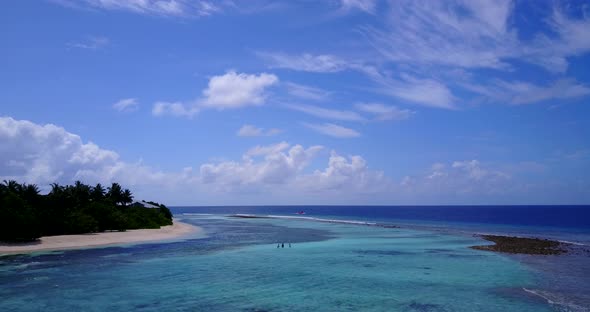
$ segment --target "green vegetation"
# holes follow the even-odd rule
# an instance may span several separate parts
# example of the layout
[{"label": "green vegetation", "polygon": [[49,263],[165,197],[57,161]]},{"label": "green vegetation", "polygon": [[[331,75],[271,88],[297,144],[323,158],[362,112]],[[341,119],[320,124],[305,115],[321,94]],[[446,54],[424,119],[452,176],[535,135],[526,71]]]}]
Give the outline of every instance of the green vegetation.
[{"label": "green vegetation", "polygon": [[99,232],[114,230],[123,231],[130,229],[153,228],[172,224],[172,214],[166,206],[153,202],[149,203],[160,208],[147,208],[137,204],[131,205],[133,201],[133,195],[128,189],[124,189],[116,183],[105,189],[100,183],[93,187],[77,181],[74,185],[63,185],[53,184],[50,192],[46,195],[41,195],[37,186],[33,184],[20,184],[15,181],[5,181],[0,186],[0,241],[29,241],[34,240],[42,236]]}]

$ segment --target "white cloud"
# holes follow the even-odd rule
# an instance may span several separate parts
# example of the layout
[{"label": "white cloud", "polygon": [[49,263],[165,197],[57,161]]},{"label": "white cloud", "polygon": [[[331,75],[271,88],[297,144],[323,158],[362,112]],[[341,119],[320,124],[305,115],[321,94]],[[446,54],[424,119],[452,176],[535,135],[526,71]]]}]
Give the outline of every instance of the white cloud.
[{"label": "white cloud", "polygon": [[353,111],[346,111],[330,109],[320,107],[311,105],[299,104],[298,105],[292,104],[288,104],[284,106],[290,109],[302,112],[316,117],[328,119],[347,121],[365,121],[365,118]]},{"label": "white cloud", "polygon": [[[448,176],[448,175],[444,170],[446,169],[446,165],[442,163],[436,163],[431,166],[431,174],[427,175],[428,180],[429,179],[435,179]],[[403,181],[402,184],[407,183],[407,181]]]},{"label": "white cloud", "polygon": [[198,4],[197,15],[203,16],[207,16],[211,15],[215,13],[221,12],[221,7],[217,6],[212,2],[208,1],[199,1]]},{"label": "white cloud", "polygon": [[527,104],[545,101],[554,99],[563,100],[586,96],[590,94],[590,87],[584,84],[580,84],[573,80],[563,79],[556,81],[549,85],[545,86],[538,85],[522,81],[515,81],[495,80],[483,85],[481,85],[469,82],[460,84],[462,87],[470,91],[484,96],[488,101],[508,103],[517,105],[522,104]]},{"label": "white cloud", "polygon": [[441,163],[436,163],[431,166],[431,169],[421,176],[405,177],[401,182],[402,192],[406,195],[435,197],[447,197],[455,201],[457,200],[457,196],[464,196],[478,194],[484,195],[497,194],[507,194],[513,192],[512,178],[508,173],[495,169],[489,164],[484,165],[479,160],[465,160],[463,161],[455,161],[449,164]]},{"label": "white cloud", "polygon": [[258,75],[241,73],[239,74],[234,71],[230,71],[225,74],[220,76],[213,76],[209,82],[208,88],[203,91],[204,97],[201,102],[201,106],[219,109],[219,110],[237,108],[252,105],[256,106],[264,103],[266,98],[265,89],[273,85],[278,82],[278,78],[272,74],[262,73]]},{"label": "white cloud", "polygon": [[324,54],[322,55],[315,55],[307,53],[299,55],[295,55],[280,53],[259,52],[258,55],[270,63],[270,66],[276,68],[284,68],[299,71],[322,73],[329,73],[338,72],[347,69],[348,65],[341,59],[333,55]]},{"label": "white cloud", "polygon": [[199,113],[200,109],[196,103],[169,102],[168,102],[155,102],[152,109],[152,114],[155,116],[165,116],[167,115],[177,117],[186,117],[191,118],[195,115]]},{"label": "white cloud", "polygon": [[565,99],[579,97],[590,94],[590,87],[576,83],[570,80],[559,80],[547,87],[541,87],[530,83],[520,82],[508,82],[498,81],[497,85],[499,88],[507,91],[506,95],[510,97],[510,102],[514,104],[524,104],[542,101],[552,99]]},{"label": "white cloud", "polygon": [[112,105],[115,110],[122,112],[130,112],[138,110],[139,104],[136,98],[126,98],[118,101]]},{"label": "white cloud", "polygon": [[192,0],[83,0],[79,1],[73,0],[54,0],[52,1],[69,7],[80,8],[86,8],[106,10],[125,11],[138,14],[174,17],[193,16],[207,16],[221,11],[221,7],[212,1]]},{"label": "white cloud", "polygon": [[96,50],[104,47],[108,45],[109,45],[110,41],[107,37],[99,36],[91,36],[86,39],[86,40],[78,42],[73,42],[67,43],[67,46],[71,48],[75,48],[92,50]]},{"label": "white cloud", "polygon": [[487,170],[481,168],[479,161],[475,160],[468,161],[456,161],[452,163],[452,168],[455,168],[465,173],[469,179],[478,180],[488,177],[491,175],[504,176],[499,173],[495,172],[491,172]]},{"label": "white cloud", "polygon": [[509,62],[516,59],[540,65],[552,72],[564,72],[568,65],[567,58],[590,51],[590,36],[587,30],[590,26],[590,19],[583,14],[583,18],[574,18],[564,13],[562,9],[556,6],[552,15],[545,20],[554,33],[537,33],[532,40],[520,39],[512,19],[515,13],[515,2],[510,0],[495,1],[491,0],[461,0],[453,2],[431,1],[408,1],[400,1],[390,6],[385,27],[381,29],[374,27],[366,27],[362,30],[370,39],[372,43],[385,58],[391,61],[412,64],[453,66],[465,68],[488,68],[504,70],[513,69]]},{"label": "white cloud", "polygon": [[266,129],[265,135],[268,136],[272,136],[277,135],[282,133],[284,131],[281,129],[275,128],[271,128],[267,130]]},{"label": "white cloud", "polygon": [[249,136],[247,137],[262,136],[263,134],[263,130],[262,128],[258,128],[254,126],[250,125],[244,125],[238,130],[237,135],[240,136]]},{"label": "white cloud", "polygon": [[427,106],[450,109],[454,107],[453,103],[455,99],[450,90],[443,84],[435,80],[407,78],[405,83],[396,82],[390,84],[390,94],[406,100]]},{"label": "white cloud", "polygon": [[[219,189],[229,189],[241,186],[275,184],[284,184],[293,180],[294,177],[303,170],[322,147],[320,146],[313,146],[306,149],[299,145],[292,146],[288,151],[286,150],[290,145],[284,142],[275,145],[264,147],[258,147],[245,154],[241,162],[226,161],[214,164],[203,164],[200,168],[200,175],[204,184],[216,184]],[[252,156],[262,156],[264,160],[256,161]]]},{"label": "white cloud", "polygon": [[282,152],[290,147],[290,144],[284,141],[281,142],[276,144],[271,145],[261,146],[259,145],[250,149],[246,152],[244,156],[246,157],[261,156],[272,154],[276,154]]},{"label": "white cloud", "polygon": [[376,5],[377,0],[340,0],[341,9],[345,11],[349,11],[353,9],[357,9],[371,14],[375,13]]},{"label": "white cloud", "polygon": [[[86,183],[103,183],[118,182],[135,191],[141,196],[149,196],[157,190],[162,197],[175,198],[182,196],[191,202],[196,199],[184,196],[189,193],[194,195],[197,191],[205,193],[219,191],[223,193],[238,191],[251,186],[261,189],[271,188],[278,192],[283,192],[285,184],[291,195],[304,193],[314,189],[314,178],[306,180],[302,177],[310,175],[303,171],[324,147],[312,146],[305,148],[300,145],[291,145],[286,142],[265,146],[257,146],[247,151],[240,161],[226,161],[202,164],[195,173],[190,166],[178,172],[166,172],[156,170],[141,163],[131,163],[122,161],[116,152],[104,149],[90,142],[84,143],[80,137],[54,125],[39,125],[25,120],[15,120],[9,117],[0,117],[0,179],[15,179],[21,182],[36,183],[43,187],[53,182],[70,183],[79,179]],[[332,173],[333,169],[326,169],[321,186],[337,184],[329,181],[331,174],[340,181],[342,174]],[[330,161],[330,167],[335,167],[334,161]],[[355,184],[355,180],[351,178],[349,184]],[[355,159],[355,168],[359,165]],[[276,184],[283,186],[275,188]],[[301,184],[304,179],[306,184]]]},{"label": "white cloud", "polygon": [[328,162],[328,166],[323,170],[315,170],[313,174],[300,177],[298,183],[302,188],[307,189],[312,192],[321,192],[335,190],[341,192],[344,190],[354,193],[377,193],[391,191],[391,181],[385,177],[384,173],[380,171],[373,171],[369,169],[364,158],[358,155],[354,155],[347,158],[339,155],[333,150]]},{"label": "white cloud", "polygon": [[305,126],[313,130],[322,134],[338,138],[351,138],[360,137],[360,133],[355,130],[341,126],[330,123],[318,124],[314,124],[304,123]]},{"label": "white cloud", "polygon": [[[513,171],[506,171],[510,166],[499,166],[474,160],[465,160],[435,164],[422,174],[405,177],[395,184],[382,172],[370,169],[365,159],[360,155],[342,156],[333,151],[327,160],[325,167],[309,172],[325,159],[322,146],[305,147],[282,142],[271,145],[253,147],[242,155],[241,160],[204,163],[195,170],[189,166],[175,172],[161,171],[138,162],[134,163],[126,162],[114,151],[102,148],[91,142],[85,142],[77,135],[51,124],[41,125],[25,120],[18,120],[8,117],[0,117],[0,179],[14,179],[20,182],[35,183],[47,191],[49,183],[71,183],[78,179],[88,184],[118,182],[132,190],[138,198],[159,200],[172,204],[273,204],[278,202],[286,204],[311,204],[380,203],[385,204],[498,203],[516,203],[512,199],[517,199],[517,203],[530,203],[529,190],[536,190],[534,194],[542,194],[544,200],[531,200],[540,203],[547,202],[554,203],[568,194],[584,194],[587,185],[570,180],[555,185],[561,189],[555,193],[551,193],[553,184],[533,183],[523,183],[512,178]],[[588,155],[587,151],[582,151],[569,158],[561,157],[559,161],[577,159]],[[534,168],[545,167],[535,163]],[[518,164],[519,171],[523,164]]]},{"label": "white cloud", "polygon": [[107,165],[115,165],[118,161],[119,155],[113,151],[101,149],[92,142],[83,143],[80,137],[66,131],[62,128],[51,124],[41,126],[29,121],[17,120],[7,117],[0,117],[0,170],[3,179],[17,179],[33,183],[49,183],[71,179],[82,167],[91,170]]},{"label": "white cloud", "polygon": [[273,136],[281,133],[282,131],[281,129],[273,128],[267,130],[263,128],[259,128],[255,126],[245,124],[247,125],[244,125],[238,130],[236,134],[239,136],[246,137],[269,136]]},{"label": "white cloud", "polygon": [[213,164],[205,164],[201,166],[201,177],[205,185],[213,185],[216,190],[225,192],[246,189],[250,191],[264,189],[264,194],[287,193],[291,199],[297,194],[322,195],[324,201],[328,194],[342,198],[353,198],[358,195],[389,191],[392,186],[391,182],[382,172],[370,170],[362,157],[357,155],[347,157],[343,157],[332,151],[326,168],[305,174],[304,170],[324,147],[318,146],[313,146],[306,149],[299,145],[292,146],[284,142],[269,146],[259,146],[251,150],[242,157],[242,162],[226,161]]},{"label": "white cloud", "polygon": [[474,67],[505,68],[509,66],[502,59],[508,55],[516,44],[517,37],[515,32],[509,30],[508,21],[511,14],[512,4],[510,0],[496,1],[469,1],[465,0],[452,3],[435,1],[404,1],[391,6],[387,19],[387,25],[385,29],[365,28],[365,32],[371,39],[383,56],[392,61],[425,64],[449,65],[469,68]]},{"label": "white cloud", "polygon": [[39,185],[41,189],[47,190],[50,183],[72,183],[78,179],[88,184],[99,183],[108,184],[112,182],[117,182],[131,189],[135,194],[148,199],[156,199],[153,194],[161,193],[157,196],[167,196],[164,194],[191,185],[197,180],[190,170],[184,170],[176,173],[172,172],[163,172],[144,165],[140,162],[135,163],[123,162],[115,151],[104,149],[91,142],[83,142],[78,135],[68,132],[64,128],[51,124],[41,125],[25,120],[18,120],[8,117],[0,117],[0,180],[14,179],[20,182],[34,183]]},{"label": "white cloud", "polygon": [[526,60],[537,64],[550,71],[560,73],[565,72],[568,67],[568,57],[580,55],[590,51],[590,36],[587,30],[590,28],[590,19],[585,12],[582,17],[577,19],[569,16],[559,7],[554,7],[552,16],[547,19],[550,27],[557,35],[557,36],[542,33],[537,35],[532,44],[522,46],[522,53],[529,57]]},{"label": "white cloud", "polygon": [[[377,59],[365,51],[356,55],[363,55],[358,59],[346,59],[334,54],[295,54],[272,52],[257,53],[273,67],[309,72],[326,73],[353,70],[364,74],[379,85],[377,91],[412,103],[436,108],[455,109],[461,104],[474,102],[470,99],[456,96],[455,88],[465,88],[465,79],[481,82],[494,76],[494,70],[482,78],[476,69],[488,69],[515,72],[521,69],[514,61],[526,62],[539,65],[552,72],[562,73],[567,70],[569,57],[581,55],[590,52],[590,19],[580,6],[570,5],[565,9],[556,5],[550,15],[542,22],[548,27],[528,36],[519,36],[520,30],[514,22],[519,4],[509,0],[494,1],[490,0],[460,0],[451,2],[402,0],[388,5],[383,22],[360,27],[360,31],[382,58]],[[523,81],[511,86],[503,86],[497,81],[487,86],[475,86],[471,81],[466,89],[474,91],[480,89],[489,94],[488,98],[514,104],[538,102],[548,99],[564,99],[588,95],[588,87],[566,78],[561,78],[552,85],[541,86],[531,82]],[[341,8],[366,10],[374,13],[375,1],[340,1]],[[503,91],[504,97],[500,99],[496,91]],[[449,77],[461,71],[462,77]]]},{"label": "white cloud", "polygon": [[287,92],[291,95],[300,98],[308,100],[320,101],[328,99],[330,95],[330,93],[322,89],[304,85],[294,83],[290,82],[286,82],[285,85],[287,88]]},{"label": "white cloud", "polygon": [[390,106],[379,103],[359,103],[354,106],[359,110],[371,114],[375,115],[375,119],[380,121],[393,120],[401,120],[408,119],[414,112],[407,109],[400,109],[395,106]]},{"label": "white cloud", "polygon": [[385,76],[377,71],[373,71],[367,73],[373,80],[383,87],[378,90],[382,93],[420,105],[431,107],[447,109],[455,109],[456,107],[454,103],[457,99],[452,93],[447,86],[437,80],[429,79],[421,79],[405,74],[401,74],[399,78],[393,78]]},{"label": "white cloud", "polygon": [[266,89],[271,86],[277,83],[278,79],[275,75],[263,73],[257,75],[255,74],[236,73],[235,71],[230,71],[222,75],[211,77],[209,81],[208,86],[203,92],[203,97],[187,102],[169,102],[163,101],[155,103],[152,109],[153,116],[162,116],[167,115],[179,117],[192,117],[204,109],[215,109],[220,110],[231,109],[235,109],[248,106],[259,106],[265,103],[267,96]]}]

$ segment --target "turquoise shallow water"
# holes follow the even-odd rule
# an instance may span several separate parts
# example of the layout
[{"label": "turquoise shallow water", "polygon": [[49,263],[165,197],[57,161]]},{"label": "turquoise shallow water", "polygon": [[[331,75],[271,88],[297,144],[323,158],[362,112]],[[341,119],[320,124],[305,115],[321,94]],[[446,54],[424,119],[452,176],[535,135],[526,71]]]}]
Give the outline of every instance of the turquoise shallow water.
[{"label": "turquoise shallow water", "polygon": [[[477,238],[423,230],[399,229],[278,219],[235,219],[219,216],[190,215],[184,221],[204,227],[208,237],[163,244],[149,244],[0,258],[0,311],[526,311],[554,311],[556,307],[522,289],[537,289],[538,275],[519,261],[502,255],[466,248],[483,242]],[[277,248],[277,242],[292,243],[292,248]]]}]

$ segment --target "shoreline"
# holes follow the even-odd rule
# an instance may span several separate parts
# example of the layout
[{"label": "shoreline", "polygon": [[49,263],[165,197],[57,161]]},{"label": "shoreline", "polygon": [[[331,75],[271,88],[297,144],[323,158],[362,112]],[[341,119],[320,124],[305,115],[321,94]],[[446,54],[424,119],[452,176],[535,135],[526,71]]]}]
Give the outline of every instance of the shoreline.
[{"label": "shoreline", "polygon": [[25,243],[0,243],[0,256],[9,255],[34,253],[34,252],[82,249],[101,247],[141,243],[169,240],[179,238],[191,234],[203,234],[202,228],[174,219],[172,225],[168,226],[164,226],[159,229],[144,229],[130,230],[123,232],[107,232],[83,234],[48,236],[42,237],[37,241]]}]

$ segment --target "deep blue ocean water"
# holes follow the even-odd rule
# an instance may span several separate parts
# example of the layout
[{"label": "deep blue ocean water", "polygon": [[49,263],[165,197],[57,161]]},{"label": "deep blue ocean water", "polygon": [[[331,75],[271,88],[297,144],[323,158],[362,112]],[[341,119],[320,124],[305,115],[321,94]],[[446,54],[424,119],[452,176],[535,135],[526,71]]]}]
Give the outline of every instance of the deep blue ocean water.
[{"label": "deep blue ocean water", "polygon": [[172,207],[173,213],[195,212],[221,214],[243,213],[260,214],[292,214],[303,210],[307,215],[318,216],[330,216],[353,217],[362,220],[394,220],[398,219],[407,220],[476,223],[503,225],[534,226],[546,226],[590,230],[590,206],[212,206],[208,207]]},{"label": "deep blue ocean water", "polygon": [[[576,242],[583,249],[590,240],[590,207],[575,206],[561,207],[539,206],[490,207],[357,207],[315,206],[265,207],[174,207],[175,217],[205,229],[205,236],[189,236],[173,241],[124,246],[0,257],[0,311],[423,311],[590,311],[590,259],[588,254],[578,253],[561,256],[517,256],[474,250],[467,247],[487,243],[472,234],[485,232],[549,237]],[[228,216],[235,213],[280,216],[272,219],[241,219]],[[362,222],[395,225],[401,228],[368,226]],[[292,219],[302,209],[308,219]],[[350,223],[317,222],[318,220],[342,220]]]}]

